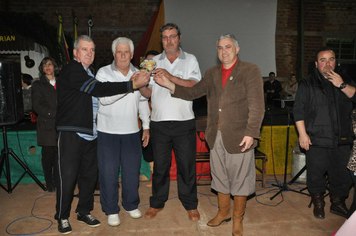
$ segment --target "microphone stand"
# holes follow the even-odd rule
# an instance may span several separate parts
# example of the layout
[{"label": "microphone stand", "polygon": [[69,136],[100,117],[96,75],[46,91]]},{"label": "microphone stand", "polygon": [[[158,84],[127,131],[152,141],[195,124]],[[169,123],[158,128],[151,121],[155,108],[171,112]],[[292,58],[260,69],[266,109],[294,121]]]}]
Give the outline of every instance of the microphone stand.
[{"label": "microphone stand", "polygon": [[288,184],[294,183],[295,180],[298,179],[301,174],[305,171],[306,167],[305,165],[292,180],[292,181],[288,183],[286,179],[287,179],[287,175],[288,159],[289,140],[290,121],[290,118],[291,108],[287,106],[286,107],[288,113],[287,130],[286,148],[285,157],[285,158],[284,181],[282,185],[273,185],[279,187],[280,189],[275,195],[270,198],[270,200],[272,200],[283,191],[290,191],[299,193],[305,195],[310,196],[310,195],[301,191],[299,191],[292,189],[288,187]]},{"label": "microphone stand", "polygon": [[[29,174],[32,179],[45,191],[47,190],[47,189],[30,170],[27,165],[24,164],[21,160],[8,145],[6,127],[2,125],[4,147],[2,151],[1,150],[0,165],[0,178],[1,176],[3,171],[6,178],[7,185],[7,189],[3,184],[0,183],[0,187],[2,188],[10,194],[12,193],[12,192],[26,174]],[[24,170],[23,174],[20,177],[17,182],[13,185],[12,184],[11,178],[10,167],[9,158],[10,156],[14,158],[14,159]]]}]

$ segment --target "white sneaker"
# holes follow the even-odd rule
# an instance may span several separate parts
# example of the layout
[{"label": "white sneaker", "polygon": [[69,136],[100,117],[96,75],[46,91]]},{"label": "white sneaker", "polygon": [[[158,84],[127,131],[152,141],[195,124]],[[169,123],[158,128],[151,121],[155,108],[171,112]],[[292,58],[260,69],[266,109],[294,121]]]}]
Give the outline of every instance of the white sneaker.
[{"label": "white sneaker", "polygon": [[125,211],[128,212],[130,214],[131,218],[136,219],[141,218],[142,216],[142,212],[141,214],[140,210],[136,209],[131,211]]},{"label": "white sneaker", "polygon": [[108,216],[108,222],[109,226],[116,227],[114,226],[119,226],[121,222],[120,223],[119,215],[117,214],[111,214],[109,215]]}]

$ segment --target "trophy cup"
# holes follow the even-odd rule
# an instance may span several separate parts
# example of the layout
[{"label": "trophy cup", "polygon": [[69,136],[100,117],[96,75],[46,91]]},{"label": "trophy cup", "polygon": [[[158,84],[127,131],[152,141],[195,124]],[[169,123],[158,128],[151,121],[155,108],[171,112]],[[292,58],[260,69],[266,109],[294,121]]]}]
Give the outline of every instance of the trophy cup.
[{"label": "trophy cup", "polygon": [[152,59],[145,59],[140,65],[140,71],[144,72],[148,72],[151,73],[151,77],[152,76],[152,72],[156,67],[157,66],[156,61],[155,61]]}]

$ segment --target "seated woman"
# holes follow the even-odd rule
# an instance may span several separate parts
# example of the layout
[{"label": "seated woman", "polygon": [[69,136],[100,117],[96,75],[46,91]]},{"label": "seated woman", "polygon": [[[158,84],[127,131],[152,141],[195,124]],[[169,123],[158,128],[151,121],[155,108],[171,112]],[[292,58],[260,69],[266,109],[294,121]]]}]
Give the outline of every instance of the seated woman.
[{"label": "seated woman", "polygon": [[284,91],[287,97],[289,96],[287,95],[292,95],[293,99],[295,99],[295,96],[298,89],[298,85],[297,81],[296,76],[295,74],[291,74],[290,78],[289,79],[284,88]]}]

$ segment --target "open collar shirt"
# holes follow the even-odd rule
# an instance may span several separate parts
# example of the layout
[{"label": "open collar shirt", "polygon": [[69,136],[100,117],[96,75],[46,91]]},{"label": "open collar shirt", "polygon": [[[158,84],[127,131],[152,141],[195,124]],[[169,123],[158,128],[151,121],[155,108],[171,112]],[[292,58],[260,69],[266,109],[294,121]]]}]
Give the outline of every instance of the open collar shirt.
[{"label": "open collar shirt", "polygon": [[[171,96],[170,90],[161,86],[156,83],[153,83],[152,88],[151,102],[152,110],[152,121],[184,121],[194,119],[194,113],[192,107],[193,101],[186,101],[179,98],[175,98]],[[180,53],[177,59],[172,63],[170,62],[166,56],[165,51],[158,55],[152,58],[157,62],[157,68],[162,68],[166,69],[169,73],[181,79],[189,80],[193,80],[199,82],[201,79],[201,74],[198,62],[195,56],[183,51],[180,47]]]},{"label": "open collar shirt", "polygon": [[[137,115],[141,118],[143,129],[149,129],[150,110],[148,104],[148,99],[142,96],[140,92],[137,90],[133,92],[106,97],[99,98],[98,122],[97,125],[100,132],[115,134],[131,134],[139,131]],[[129,81],[132,75],[138,70],[130,63],[130,70],[126,76],[121,73],[115,66],[115,61],[111,64],[103,67],[97,72],[96,79],[102,82],[124,82]]]}]

